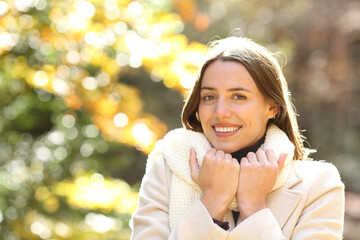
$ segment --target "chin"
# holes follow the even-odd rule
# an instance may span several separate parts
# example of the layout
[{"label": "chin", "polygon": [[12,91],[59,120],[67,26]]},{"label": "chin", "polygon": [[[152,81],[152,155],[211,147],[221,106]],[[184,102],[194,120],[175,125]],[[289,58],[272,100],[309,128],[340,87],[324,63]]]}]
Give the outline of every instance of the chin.
[{"label": "chin", "polygon": [[240,149],[241,148],[236,148],[235,146],[231,146],[223,144],[217,144],[213,145],[216,150],[221,150],[225,152],[226,153],[231,153],[236,151]]}]

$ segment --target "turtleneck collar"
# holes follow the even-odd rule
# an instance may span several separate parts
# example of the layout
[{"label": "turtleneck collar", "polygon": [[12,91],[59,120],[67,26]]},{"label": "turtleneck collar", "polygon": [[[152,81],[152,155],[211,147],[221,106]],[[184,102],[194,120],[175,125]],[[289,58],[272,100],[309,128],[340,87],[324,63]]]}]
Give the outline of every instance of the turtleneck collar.
[{"label": "turtleneck collar", "polygon": [[255,153],[260,147],[264,142],[265,140],[265,133],[264,136],[257,141],[254,145],[247,147],[243,149],[241,149],[232,153],[231,152],[232,157],[237,159],[240,164],[240,162],[241,158],[246,157],[249,152],[253,152]]}]

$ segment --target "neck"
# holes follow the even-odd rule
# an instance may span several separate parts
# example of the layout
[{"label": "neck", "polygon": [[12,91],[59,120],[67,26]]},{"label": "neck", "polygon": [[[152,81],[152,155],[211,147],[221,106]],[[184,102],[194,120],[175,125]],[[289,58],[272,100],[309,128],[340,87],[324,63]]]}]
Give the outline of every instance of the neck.
[{"label": "neck", "polygon": [[241,149],[232,153],[231,152],[232,157],[237,159],[240,164],[240,162],[241,158],[246,157],[246,156],[249,152],[253,152],[255,153],[260,147],[264,142],[265,140],[265,133],[264,136],[257,141],[256,143],[251,146]]}]

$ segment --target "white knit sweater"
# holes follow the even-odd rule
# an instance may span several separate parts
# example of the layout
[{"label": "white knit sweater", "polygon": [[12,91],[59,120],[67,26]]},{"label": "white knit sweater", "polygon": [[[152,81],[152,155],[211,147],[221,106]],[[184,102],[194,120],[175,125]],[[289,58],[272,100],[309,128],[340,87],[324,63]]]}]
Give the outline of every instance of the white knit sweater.
[{"label": "white knit sweater", "polygon": [[[153,152],[149,154],[147,168],[155,158],[161,153],[172,172],[171,181],[169,212],[169,223],[172,230],[174,229],[179,219],[194,201],[201,198],[202,192],[199,186],[192,181],[189,164],[190,148],[195,148],[199,165],[202,165],[204,154],[212,147],[203,133],[196,132],[182,128],[170,131],[163,139],[158,141]],[[272,149],[276,154],[278,158],[281,153],[287,153],[288,155],[283,168],[279,174],[275,185],[272,191],[283,186],[290,172],[290,164],[294,154],[294,146],[288,138],[286,134],[275,125],[270,124],[266,133],[265,142],[258,148],[263,150]],[[230,210],[239,211],[235,197],[229,207]]]}]

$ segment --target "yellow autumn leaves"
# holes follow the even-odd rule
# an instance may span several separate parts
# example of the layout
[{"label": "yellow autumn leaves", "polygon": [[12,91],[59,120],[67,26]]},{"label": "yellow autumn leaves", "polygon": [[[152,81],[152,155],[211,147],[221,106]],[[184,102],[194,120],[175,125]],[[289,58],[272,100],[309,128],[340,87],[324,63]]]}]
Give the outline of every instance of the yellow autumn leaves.
[{"label": "yellow autumn leaves", "polygon": [[137,1],[112,0],[100,1],[91,0],[51,1],[22,1],[14,0],[0,3],[0,34],[5,41],[0,42],[0,61],[8,78],[25,80],[31,86],[42,89],[62,97],[67,106],[73,109],[84,109],[93,115],[93,121],[105,138],[134,146],[146,153],[151,151],[155,143],[167,130],[165,125],[153,115],[144,112],[142,100],[138,90],[121,82],[121,77],[132,69],[142,67],[149,73],[154,81],[163,81],[166,87],[175,89],[183,93],[191,86],[196,76],[197,68],[200,64],[204,45],[195,42],[189,43],[187,37],[181,33],[184,27],[180,16],[167,10],[169,4],[152,1],[141,2]]}]

